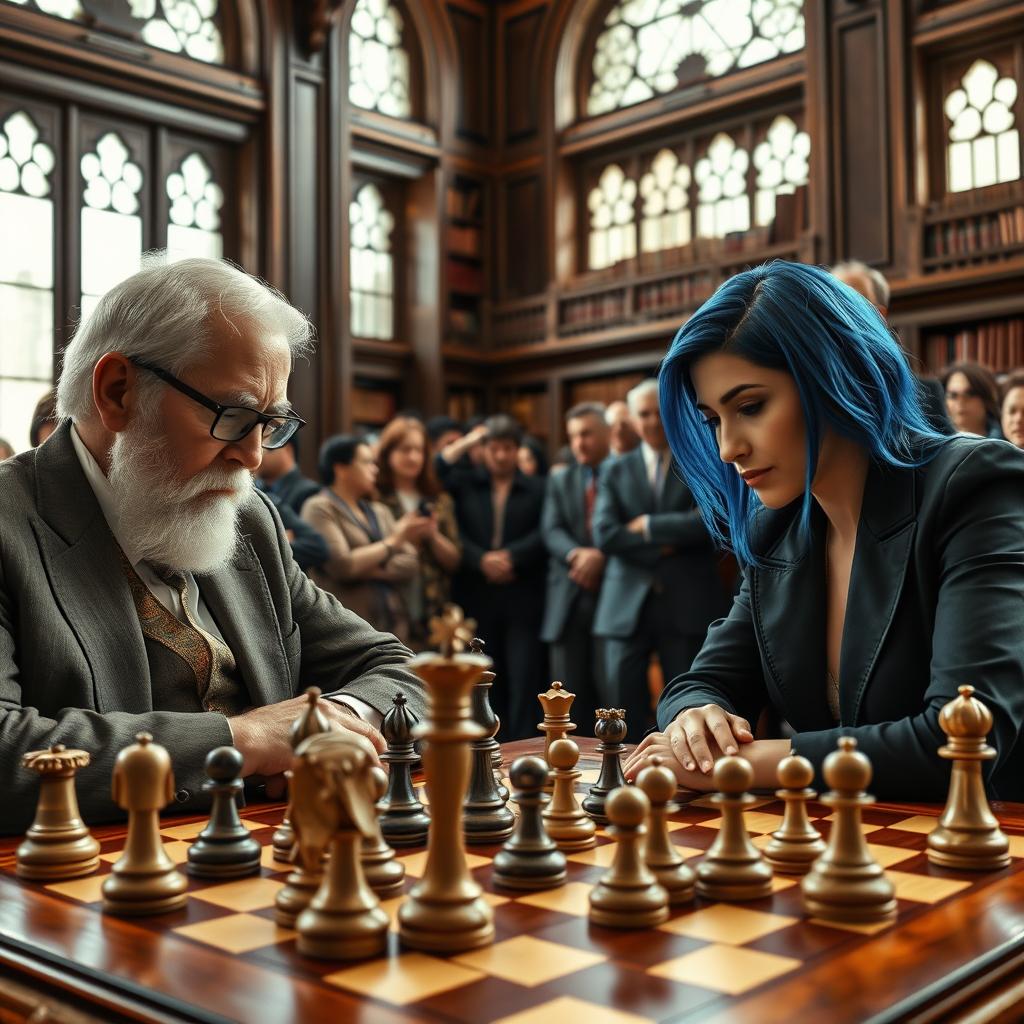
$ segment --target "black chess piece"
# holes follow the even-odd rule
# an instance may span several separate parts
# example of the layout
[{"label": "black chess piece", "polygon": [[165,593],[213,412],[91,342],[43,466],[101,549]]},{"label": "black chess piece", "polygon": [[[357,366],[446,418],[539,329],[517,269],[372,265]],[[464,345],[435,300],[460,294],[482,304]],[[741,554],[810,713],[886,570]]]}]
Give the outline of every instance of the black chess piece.
[{"label": "black chess piece", "polygon": [[542,808],[549,798],[543,790],[549,770],[543,759],[535,756],[526,756],[517,759],[510,768],[510,778],[520,813],[514,832],[494,858],[492,879],[496,886],[510,889],[527,890],[554,888],[564,883],[566,878],[566,858],[546,832],[542,818]]},{"label": "black chess piece", "polygon": [[615,789],[626,784],[621,763],[621,755],[624,750],[623,742],[627,733],[624,709],[598,709],[594,736],[601,741],[597,750],[602,756],[602,764],[598,780],[591,788],[582,805],[585,812],[598,824],[609,824],[605,812],[605,804],[608,794]]},{"label": "black chess piece", "polygon": [[408,846],[424,844],[428,833],[430,818],[423,805],[416,797],[411,778],[412,767],[419,759],[414,749],[412,731],[415,722],[414,717],[407,707],[407,698],[399,691],[392,700],[392,706],[383,719],[382,730],[388,747],[380,759],[389,765],[387,790],[379,803],[381,832],[391,846]]},{"label": "black chess piece", "polygon": [[[486,738],[472,742],[472,772],[466,798],[463,807],[463,829],[466,842],[472,844],[500,842],[510,836],[515,824],[515,814],[506,806],[507,794],[504,799],[492,767],[491,752]],[[492,716],[492,728],[496,728],[498,722]]]},{"label": "black chess piece", "polygon": [[[471,712],[473,720],[489,731],[485,739],[492,766],[497,772],[496,778],[503,801],[507,802],[509,798],[508,790],[501,784],[500,771],[502,767],[502,757],[499,744],[495,737],[500,728],[500,720],[496,715],[490,702],[490,691],[497,675],[490,670],[483,672],[471,695]],[[485,640],[475,637],[470,640],[470,653],[485,656]]]},{"label": "black chess piece", "polygon": [[258,873],[260,869],[261,845],[241,822],[235,799],[244,786],[240,777],[244,760],[242,753],[235,747],[223,746],[210,751],[205,761],[205,771],[209,778],[202,788],[213,796],[209,822],[188,850],[186,870],[189,875],[204,878],[233,878]]}]

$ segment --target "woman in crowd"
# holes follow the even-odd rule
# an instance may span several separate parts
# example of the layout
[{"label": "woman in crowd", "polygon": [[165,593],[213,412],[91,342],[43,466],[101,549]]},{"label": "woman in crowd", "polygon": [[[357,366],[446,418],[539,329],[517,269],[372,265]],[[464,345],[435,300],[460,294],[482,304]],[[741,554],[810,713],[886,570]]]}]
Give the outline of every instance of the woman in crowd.
[{"label": "woman in crowd", "polygon": [[517,453],[517,464],[519,469],[524,475],[545,478],[548,473],[548,460],[544,446],[540,440],[527,434],[522,440]]},{"label": "woman in crowd", "polygon": [[[1024,597],[1024,458],[1006,443],[975,437],[938,435],[926,424],[904,355],[869,303],[816,267],[777,262],[733,276],[679,329],[659,375],[662,416],[673,453],[715,539],[730,546],[744,566],[744,581],[727,617],[714,624],[689,671],[668,683],[658,707],[659,732],[646,736],[626,766],[631,779],[653,754],[663,757],[686,787],[709,790],[715,757],[739,752],[753,764],[756,788],[774,789],[778,762],[792,751],[809,758],[817,772],[842,735],[852,735],[874,766],[872,792],[891,799],[944,800],[950,771],[936,751],[945,742],[938,713],[969,682],[993,714],[994,759],[982,769],[991,792],[1006,799],[1024,799],[1024,633],[1019,626]],[[750,724],[770,709],[789,725],[775,738],[754,738]]]},{"label": "woman in crowd", "polygon": [[385,505],[373,499],[378,473],[377,463],[368,444],[357,436],[335,436],[324,442],[319,454],[319,469],[324,490],[305,501],[301,515],[327,542],[329,559],[309,572],[316,583],[377,628],[393,633],[406,643],[411,639],[409,617],[397,585],[414,578],[418,568],[417,544],[431,528],[431,518],[416,511],[402,515],[397,521]]},{"label": "woman in crowd", "polygon": [[1000,420],[999,389],[995,378],[987,368],[975,362],[958,362],[947,368],[940,379],[945,390],[947,407],[953,424],[957,431],[984,437],[1001,437]]},{"label": "woman in crowd", "polygon": [[379,472],[377,483],[382,502],[396,518],[417,514],[427,517],[429,525],[417,542],[420,569],[402,587],[411,628],[411,647],[422,650],[427,642],[429,620],[440,613],[450,596],[450,578],[459,566],[461,551],[452,498],[441,489],[434,473],[429,451],[427,432],[423,424],[415,418],[397,417],[386,426],[379,439],[377,453]]},{"label": "woman in crowd", "polygon": [[1010,376],[1004,384],[1001,412],[1001,427],[1004,438],[1020,448],[1024,448],[1024,372],[1018,371]]}]

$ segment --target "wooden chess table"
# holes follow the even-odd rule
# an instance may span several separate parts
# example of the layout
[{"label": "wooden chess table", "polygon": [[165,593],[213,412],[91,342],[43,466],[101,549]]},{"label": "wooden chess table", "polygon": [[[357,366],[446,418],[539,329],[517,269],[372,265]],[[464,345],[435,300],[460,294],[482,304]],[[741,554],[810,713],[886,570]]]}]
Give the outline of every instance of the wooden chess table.
[{"label": "wooden chess table", "polygon": [[[594,927],[587,920],[587,895],[609,861],[614,843],[600,831],[597,848],[570,856],[566,886],[538,893],[498,893],[490,882],[494,847],[470,848],[469,865],[495,907],[497,935],[494,946],[446,958],[402,950],[392,932],[387,957],[358,963],[314,961],[297,954],[294,933],[274,925],[272,904],[286,872],[271,859],[270,837],[284,810],[281,805],[246,806],[242,816],[264,847],[261,876],[222,883],[190,879],[186,908],[160,917],[120,919],[100,913],[100,885],[123,846],[126,831],[119,825],[93,829],[102,846],[99,873],[56,885],[20,882],[14,875],[15,839],[0,840],[0,1022],[251,1022],[259,1024],[428,1021],[486,1024],[641,1024],[645,1022],[847,1022],[1020,1020],[1024,1003],[1024,805],[997,804],[994,809],[1010,836],[1012,864],[1003,871],[976,875],[934,868],[922,853],[940,807],[878,803],[863,813],[868,843],[897,886],[898,917],[890,926],[840,927],[806,919],[795,881],[777,875],[771,897],[743,904],[700,901],[678,909],[658,928],[633,932]],[[672,818],[672,840],[695,861],[715,838],[720,820],[714,805],[702,797],[686,803]],[[193,818],[166,818],[162,829],[167,851],[179,863],[205,821]],[[781,821],[782,802],[767,794],[747,815],[747,828],[761,846]],[[581,739],[582,790],[597,778],[595,742]],[[407,871],[406,890],[424,870],[424,851],[398,851]],[[541,739],[503,746],[505,760],[543,750]],[[812,803],[811,817],[827,833],[829,808]],[[401,898],[383,904],[393,918]]]}]

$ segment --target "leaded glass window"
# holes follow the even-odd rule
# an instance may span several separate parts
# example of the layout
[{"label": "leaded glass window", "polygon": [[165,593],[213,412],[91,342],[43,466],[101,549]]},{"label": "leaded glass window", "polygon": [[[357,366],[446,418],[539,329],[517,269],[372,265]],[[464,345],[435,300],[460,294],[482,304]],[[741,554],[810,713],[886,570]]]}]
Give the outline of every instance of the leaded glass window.
[{"label": "leaded glass window", "polygon": [[698,189],[697,236],[711,238],[722,237],[731,232],[748,230],[750,226],[750,203],[747,188],[748,153],[727,133],[719,132],[710,142],[706,155],[696,162],[694,176]]},{"label": "leaded glass window", "polygon": [[637,193],[637,184],[614,162],[603,170],[596,186],[590,190],[587,202],[590,218],[590,227],[588,253],[588,264],[591,269],[601,269],[636,256],[635,200]]},{"label": "leaded glass window", "polygon": [[[33,0],[32,6],[38,8],[41,12],[68,20],[80,20],[84,18],[84,12],[78,0]],[[27,5],[28,0],[10,0],[13,4]]]},{"label": "leaded glass window", "polygon": [[214,181],[211,167],[199,153],[193,152],[185,157],[178,168],[168,176],[166,183],[167,196],[170,203],[167,237],[168,258],[172,261],[192,257],[222,258],[223,252],[223,240],[221,232],[221,212],[224,202],[224,190]]},{"label": "leaded glass window", "polygon": [[597,38],[592,64],[593,80],[585,110],[591,116],[641,102],[702,78],[718,77],[804,48],[803,0],[619,0],[609,13]]},{"label": "leaded glass window", "polygon": [[0,122],[0,328],[0,435],[20,451],[29,447],[28,429],[35,404],[49,388],[52,380],[54,256],[54,209],[51,179],[56,163],[54,149],[41,139],[39,126],[25,110],[16,110]]},{"label": "leaded glass window", "polygon": [[358,190],[350,207],[350,284],[351,332],[355,337],[392,339],[394,335],[394,314],[395,294],[394,265],[391,247],[391,237],[396,220],[386,206],[380,189],[374,183],[366,183]]},{"label": "leaded glass window", "polygon": [[653,157],[648,172],[641,177],[639,191],[643,201],[640,244],[642,252],[651,252],[683,246],[691,241],[689,191],[691,180],[690,166],[680,162],[675,152],[664,148]]},{"label": "leaded glass window", "polygon": [[797,187],[807,184],[809,171],[810,138],[806,132],[798,130],[797,124],[788,115],[779,115],[770,124],[762,141],[755,146],[752,159],[756,171],[755,216],[756,223],[763,226],[771,224],[775,218],[775,200],[777,195],[793,193]]},{"label": "leaded glass window", "polygon": [[403,18],[396,6],[388,0],[358,0],[352,16],[349,37],[349,60],[350,72],[349,99],[353,105],[399,118],[409,118],[411,114],[410,64],[408,52],[403,46]]},{"label": "leaded glass window", "polygon": [[958,86],[945,97],[944,107],[948,128],[947,163],[947,187],[950,192],[962,192],[1020,178],[1020,142],[1014,111],[1018,88],[1016,81],[1010,76],[1001,76],[993,64],[983,59],[977,59],[965,73]]},{"label": "leaded glass window", "polygon": [[84,186],[81,215],[81,310],[83,319],[91,313],[100,297],[109,289],[140,269],[143,237],[139,194],[143,185],[142,168],[130,159],[131,155],[125,143],[117,133],[108,130],[97,142],[94,150],[82,156],[80,166]]}]

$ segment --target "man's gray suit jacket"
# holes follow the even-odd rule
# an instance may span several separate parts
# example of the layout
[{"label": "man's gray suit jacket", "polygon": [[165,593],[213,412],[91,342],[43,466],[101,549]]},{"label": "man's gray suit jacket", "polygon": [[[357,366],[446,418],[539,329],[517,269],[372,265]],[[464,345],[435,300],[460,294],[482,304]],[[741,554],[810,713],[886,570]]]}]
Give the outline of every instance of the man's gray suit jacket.
[{"label": "man's gray suit jacket", "polygon": [[[120,562],[117,544],[81,467],[66,423],[41,447],[0,463],[0,777],[6,790],[0,806],[0,833],[21,831],[31,822],[39,787],[34,774],[20,767],[22,753],[59,743],[91,753],[93,763],[79,773],[77,789],[84,820],[96,822],[122,816],[110,797],[112,765],[118,752],[144,730],[170,751],[175,775],[177,810],[193,812],[208,805],[202,793],[204,759],[211,748],[232,743],[227,719],[221,714],[169,712],[153,708],[149,667],[139,619]],[[425,713],[421,683],[403,666],[411,653],[392,635],[379,632],[320,589],[298,568],[278,517],[268,500],[255,490],[240,512],[240,544],[227,567],[197,578],[204,600],[235,657],[252,706],[269,705],[300,694],[311,685],[356,696],[384,714],[394,694],[402,689],[418,717]]]}]

